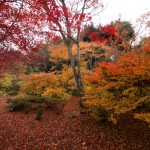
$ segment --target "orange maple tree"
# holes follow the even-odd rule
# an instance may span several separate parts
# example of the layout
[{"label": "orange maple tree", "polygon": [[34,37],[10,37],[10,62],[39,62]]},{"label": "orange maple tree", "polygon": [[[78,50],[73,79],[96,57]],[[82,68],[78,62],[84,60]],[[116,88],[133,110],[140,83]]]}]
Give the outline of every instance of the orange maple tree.
[{"label": "orange maple tree", "polygon": [[98,67],[94,68],[94,73],[85,77],[87,83],[85,99],[86,98],[85,104],[89,106],[96,106],[94,107],[102,106],[108,110],[113,114],[118,114],[127,112],[135,109],[140,106],[144,103],[148,103],[150,88],[150,67],[149,69],[150,63],[149,61],[150,57],[150,46],[146,44],[142,47],[141,53],[128,53],[121,57],[120,57],[118,61],[114,62],[105,62],[99,63]]}]

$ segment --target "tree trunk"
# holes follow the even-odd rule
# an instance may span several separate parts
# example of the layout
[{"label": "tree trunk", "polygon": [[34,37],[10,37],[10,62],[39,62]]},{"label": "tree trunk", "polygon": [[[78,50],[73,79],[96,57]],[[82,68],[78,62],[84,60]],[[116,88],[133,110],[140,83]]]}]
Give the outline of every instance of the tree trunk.
[{"label": "tree trunk", "polygon": [[80,101],[79,101],[81,109],[83,106],[83,102],[82,104],[83,100],[82,97],[83,99],[83,86],[81,74],[81,69],[80,56],[80,46],[78,42],[77,44],[77,60],[78,72],[78,76],[79,90],[78,88],[79,91]]},{"label": "tree trunk", "polygon": [[75,80],[80,97],[81,95],[82,97],[83,89],[82,81],[81,77],[81,73],[80,60],[80,47],[78,47],[79,49],[77,50],[78,54],[77,63],[77,70],[75,64],[75,59],[73,58],[71,45],[69,44],[67,44],[68,54],[71,64],[71,66]]},{"label": "tree trunk", "polygon": [[80,57],[80,46],[78,42],[77,45],[77,59],[78,73],[78,77],[79,87],[81,94],[83,91],[83,87],[81,74],[81,70]]}]

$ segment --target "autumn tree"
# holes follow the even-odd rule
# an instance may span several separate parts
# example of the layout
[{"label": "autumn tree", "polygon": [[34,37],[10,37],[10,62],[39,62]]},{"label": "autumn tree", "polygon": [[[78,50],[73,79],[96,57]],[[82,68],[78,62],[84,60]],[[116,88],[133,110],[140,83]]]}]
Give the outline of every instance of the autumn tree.
[{"label": "autumn tree", "polygon": [[89,42],[94,41],[98,41],[102,43],[106,43],[107,45],[118,49],[119,50],[123,50],[125,49],[129,51],[133,48],[132,47],[131,45],[134,40],[135,36],[135,32],[133,27],[131,23],[127,21],[121,21],[119,18],[117,21],[111,22],[111,23],[104,26],[99,25],[98,27],[91,26],[87,26],[81,33],[82,40],[85,41]]},{"label": "autumn tree", "polygon": [[24,6],[23,1],[19,0],[13,1],[3,1],[1,0],[0,3],[0,70],[1,72],[5,70],[6,69],[12,69],[16,70],[17,67],[18,69],[20,64],[24,64],[23,66],[28,63],[31,59],[29,59],[29,57],[31,58],[31,51],[37,50],[37,43],[35,40],[35,34],[33,34],[33,29],[30,23],[30,18],[26,16],[30,15],[30,13],[28,12]]},{"label": "autumn tree", "polygon": [[94,73],[91,74],[86,77],[86,81],[88,82],[88,86],[86,88],[86,100],[85,104],[91,107],[92,106],[99,107],[97,106],[102,106],[109,111],[110,111],[111,114],[116,115],[127,112],[132,110],[136,110],[138,108],[142,108],[142,106],[149,108],[149,104],[150,80],[150,70],[149,66],[150,48],[148,44],[144,44],[142,48],[142,52],[141,54],[137,53],[128,53],[118,59],[118,61],[114,62],[105,62],[99,63],[98,67],[94,68]]},{"label": "autumn tree", "polygon": [[0,44],[1,42],[0,48],[1,52],[5,50],[10,51],[18,49],[18,50],[25,51],[36,47],[36,45],[34,42],[34,36],[35,36],[32,31],[32,29],[29,25],[30,20],[29,16],[28,18],[25,16],[29,15],[29,12],[25,11],[27,10],[25,9],[22,1],[15,1],[11,3],[6,1],[1,1],[0,4],[0,30]]},{"label": "autumn tree", "polygon": [[[53,71],[57,72],[58,70],[58,72],[63,70],[64,66],[63,68],[64,65],[70,66],[70,63],[67,52],[67,49],[65,45],[62,41],[58,43],[52,42],[51,40],[51,43],[49,47],[49,53],[50,57],[49,60],[50,66],[49,71]],[[72,53],[75,54],[75,52]]]},{"label": "autumn tree", "polygon": [[93,32],[99,32],[99,30],[97,26],[96,28],[93,24],[91,25],[86,26],[83,30],[82,28],[80,39],[81,38],[82,41],[87,42],[91,42],[92,41],[90,37],[90,34]]},{"label": "autumn tree", "polygon": [[126,50],[126,52],[129,51],[133,50],[132,49],[132,43],[134,42],[135,38],[135,33],[134,29],[132,25],[129,21],[123,21],[120,19],[117,20],[113,22],[111,22],[111,25],[115,27],[118,32],[118,39],[120,39],[120,42],[116,43],[116,45],[119,51],[120,50]]},{"label": "autumn tree", "polygon": [[121,21],[119,18],[117,21],[111,22],[111,26],[112,24],[117,30],[120,37],[121,35],[121,38],[127,41],[130,41],[134,36],[135,32],[132,25],[129,21]]},{"label": "autumn tree", "polygon": [[94,25],[91,25],[86,27],[82,30],[81,35],[81,37],[84,42],[92,42],[92,41],[101,43],[105,44],[103,43],[107,44],[105,43],[109,44],[111,41],[115,41],[115,40],[119,42],[118,39],[118,33],[117,29],[113,26],[111,25],[107,25],[103,26],[99,25],[98,27],[94,27]]},{"label": "autumn tree", "polygon": [[[21,19],[19,24],[15,22],[17,25],[20,24],[19,28],[20,27],[24,26],[28,26],[30,32],[30,28],[35,34],[41,35],[41,32],[44,26],[45,27],[49,29],[43,34],[43,32],[42,31],[42,35],[44,35],[48,38],[58,35],[61,36],[67,48],[68,52],[68,56],[71,62],[71,65],[75,79],[79,91],[80,91],[84,90],[83,89],[81,78],[80,67],[80,34],[82,26],[86,24],[91,21],[91,17],[95,12],[98,13],[97,10],[101,10],[103,6],[100,0],[76,0],[72,1],[64,0],[36,0],[34,1],[28,0],[24,1],[23,0],[23,4],[22,11],[26,13],[27,13],[26,18],[22,19],[22,22]],[[77,69],[76,69],[74,61],[74,57],[72,53],[72,45],[73,41],[77,46],[77,60],[78,64]],[[14,4],[9,4],[4,1],[3,5],[9,6]],[[24,17],[23,13],[19,13]],[[17,5],[15,4],[19,1],[16,1],[14,5]],[[21,35],[25,35],[26,33],[24,34],[18,34]],[[33,30],[33,26],[35,27],[34,30]],[[32,35],[36,35],[31,33],[30,33]],[[5,11],[7,10],[2,9]],[[24,42],[19,42],[22,43]]]}]

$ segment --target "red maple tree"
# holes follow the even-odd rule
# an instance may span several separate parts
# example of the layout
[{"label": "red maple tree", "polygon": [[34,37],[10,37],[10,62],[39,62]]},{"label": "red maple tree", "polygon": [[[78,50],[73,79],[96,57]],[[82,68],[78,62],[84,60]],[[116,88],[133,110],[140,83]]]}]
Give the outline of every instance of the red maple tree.
[{"label": "red maple tree", "polygon": [[[98,10],[100,11],[103,6],[100,0],[76,0],[72,1],[68,0],[27,0],[25,1],[16,1],[13,3],[11,3],[4,1],[0,3],[0,7],[2,16],[1,20],[3,20],[0,26],[2,29],[2,37],[0,37],[0,41],[3,41],[3,46],[2,44],[1,49],[5,49],[7,47],[5,43],[13,43],[17,46],[19,50],[31,50],[35,45],[35,35],[41,36],[47,39],[52,38],[56,36],[61,36],[66,46],[68,51],[68,55],[76,82],[79,91],[82,91],[83,88],[81,79],[80,66],[80,36],[81,28],[88,23],[92,22],[91,21],[92,14]],[[75,66],[75,59],[72,52],[72,41],[77,45],[77,68]],[[3,36],[7,34],[7,37]],[[8,21],[3,21],[7,19]],[[8,23],[12,25],[7,25]],[[45,27],[47,29],[45,32]],[[6,32],[5,30],[6,27]]]}]

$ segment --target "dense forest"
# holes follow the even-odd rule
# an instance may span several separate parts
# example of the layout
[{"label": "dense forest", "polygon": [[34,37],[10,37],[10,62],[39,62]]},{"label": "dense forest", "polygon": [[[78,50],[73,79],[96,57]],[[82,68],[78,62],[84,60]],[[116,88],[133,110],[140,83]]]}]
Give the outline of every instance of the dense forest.
[{"label": "dense forest", "polygon": [[[66,0],[37,0],[33,1],[29,0],[1,0],[0,3],[0,119],[0,149],[5,150],[17,150],[21,149],[28,150],[44,150],[53,149],[64,150],[68,149],[87,150],[120,150],[132,149],[139,150],[149,150],[150,144],[150,76],[150,12],[144,14],[138,18],[139,28],[138,30],[127,20],[118,19],[106,25],[97,25],[92,21],[93,16],[105,10],[103,3],[99,0],[76,0],[72,1]],[[147,33],[147,36],[142,36],[143,31]]]}]

